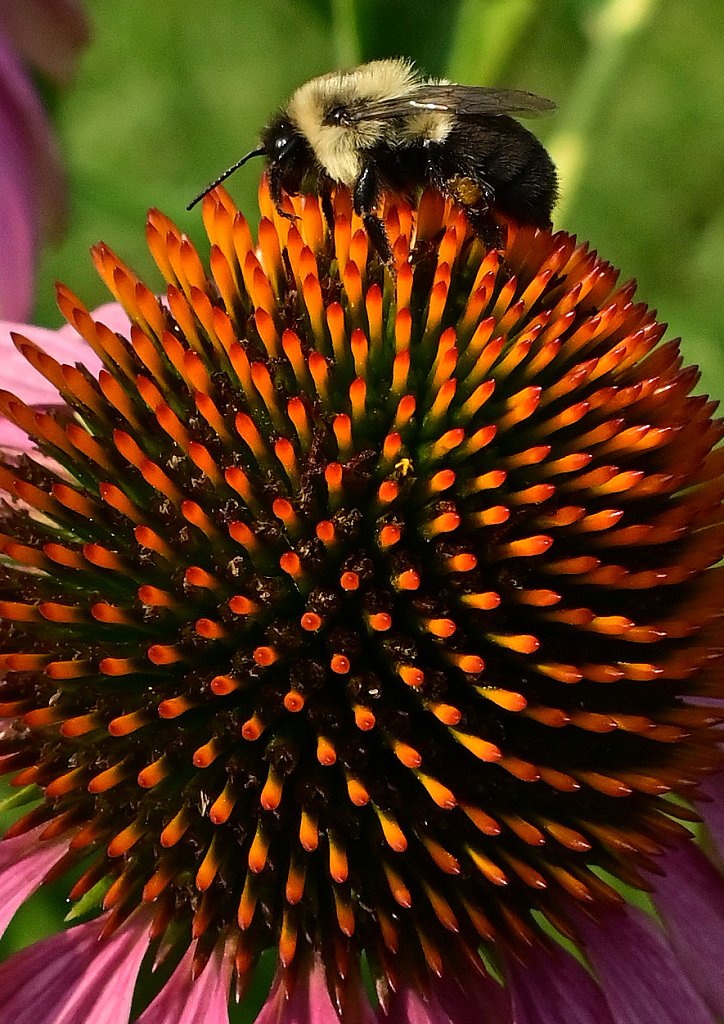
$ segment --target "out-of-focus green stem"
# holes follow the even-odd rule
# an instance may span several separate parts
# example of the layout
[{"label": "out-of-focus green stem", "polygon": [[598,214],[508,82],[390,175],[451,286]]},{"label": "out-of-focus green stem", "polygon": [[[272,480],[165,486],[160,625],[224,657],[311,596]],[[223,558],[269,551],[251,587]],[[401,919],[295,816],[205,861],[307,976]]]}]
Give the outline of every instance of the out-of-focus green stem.
[{"label": "out-of-focus green stem", "polygon": [[332,0],[332,28],[333,34],[335,63],[337,68],[348,68],[353,67],[360,63],[360,47],[357,26],[357,14],[355,0]]},{"label": "out-of-focus green stem", "polygon": [[448,74],[451,80],[473,84],[491,84],[496,82],[532,15],[536,13],[537,5],[533,0],[462,0],[458,9],[455,32],[452,41]]},{"label": "out-of-focus green stem", "polygon": [[561,219],[574,204],[585,171],[594,149],[592,139],[597,123],[605,111],[620,71],[629,54],[633,42],[651,20],[659,0],[607,0],[591,20],[589,33],[591,41],[589,53],[557,116],[557,130],[548,143],[548,147],[558,167],[561,181],[561,197],[556,210],[556,219]]}]

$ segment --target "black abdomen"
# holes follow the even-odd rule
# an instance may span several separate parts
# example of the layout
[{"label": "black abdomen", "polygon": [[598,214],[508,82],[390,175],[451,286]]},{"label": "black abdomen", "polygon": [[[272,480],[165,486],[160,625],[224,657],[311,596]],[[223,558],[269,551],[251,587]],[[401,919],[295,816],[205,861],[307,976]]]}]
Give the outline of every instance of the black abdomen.
[{"label": "black abdomen", "polygon": [[494,192],[493,206],[503,213],[527,223],[543,226],[550,225],[551,213],[557,197],[557,177],[555,167],[548,153],[536,137],[514,119],[506,115],[457,123],[446,141],[439,146],[440,169],[447,180],[461,173],[489,186]]}]

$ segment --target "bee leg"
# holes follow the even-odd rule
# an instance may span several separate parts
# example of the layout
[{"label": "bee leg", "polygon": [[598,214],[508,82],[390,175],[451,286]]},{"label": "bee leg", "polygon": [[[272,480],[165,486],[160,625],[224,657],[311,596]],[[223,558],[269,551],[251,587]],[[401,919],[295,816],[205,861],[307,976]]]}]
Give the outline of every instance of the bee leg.
[{"label": "bee leg", "polygon": [[363,214],[363,223],[371,241],[381,260],[389,267],[393,267],[392,251],[387,234],[382,220],[374,214]]},{"label": "bee leg", "polygon": [[332,237],[334,236],[335,214],[331,196],[331,189],[330,185],[324,185],[321,190],[322,211],[326,222],[328,232]]},{"label": "bee leg", "polygon": [[281,176],[277,168],[272,166],[269,172],[269,192],[277,214],[284,219],[293,220],[300,219],[297,215],[284,210],[282,204],[285,191],[283,188]]},{"label": "bee leg", "polygon": [[492,209],[495,198],[495,191],[484,180],[460,175],[448,180],[445,184],[445,191],[451,199],[464,209],[470,225],[488,249],[501,248],[503,243],[501,231],[492,214]]},{"label": "bee leg", "polygon": [[492,216],[491,210],[487,207],[483,209],[471,207],[465,209],[466,215],[471,226],[487,249],[499,249],[504,248],[504,241],[501,227]]},{"label": "bee leg", "polygon": [[353,199],[354,211],[362,217],[365,228],[380,258],[388,267],[392,266],[392,251],[383,222],[375,212],[379,188],[379,182],[374,163],[371,161],[364,165],[358,177],[353,190]]}]

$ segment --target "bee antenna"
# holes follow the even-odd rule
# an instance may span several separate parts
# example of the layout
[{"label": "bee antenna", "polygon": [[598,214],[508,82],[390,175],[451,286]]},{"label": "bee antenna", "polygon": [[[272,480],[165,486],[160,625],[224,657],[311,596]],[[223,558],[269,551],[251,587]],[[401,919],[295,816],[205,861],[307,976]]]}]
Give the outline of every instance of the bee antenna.
[{"label": "bee antenna", "polygon": [[228,168],[217,178],[205,187],[188,205],[185,209],[190,210],[211,191],[250,159],[254,157],[267,155],[264,148],[258,148],[248,153]]}]

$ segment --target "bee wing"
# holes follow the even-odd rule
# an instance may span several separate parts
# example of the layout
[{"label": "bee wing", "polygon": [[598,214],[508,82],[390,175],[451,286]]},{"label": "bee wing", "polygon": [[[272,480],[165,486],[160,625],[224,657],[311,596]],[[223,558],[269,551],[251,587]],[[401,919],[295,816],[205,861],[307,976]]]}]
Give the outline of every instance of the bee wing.
[{"label": "bee wing", "polygon": [[555,108],[555,104],[550,100],[525,91],[451,85],[422,85],[409,100],[413,109],[421,109],[451,111],[461,117],[471,117],[514,113],[529,114],[547,111]]},{"label": "bee wing", "polygon": [[452,84],[422,84],[405,96],[388,98],[367,103],[351,113],[350,118],[354,122],[407,116],[416,111],[422,110],[450,112],[461,118],[472,118],[515,113],[528,115],[555,109],[553,101],[525,91],[463,86]]}]

